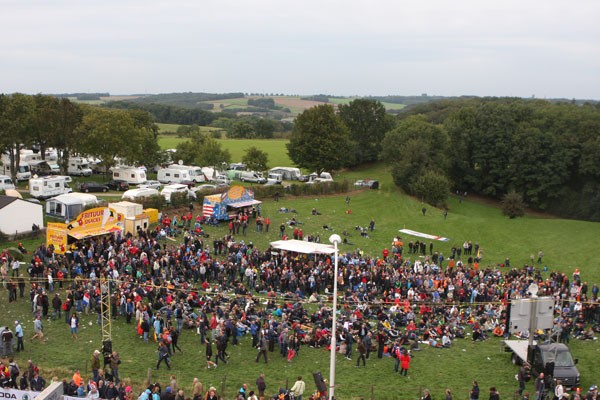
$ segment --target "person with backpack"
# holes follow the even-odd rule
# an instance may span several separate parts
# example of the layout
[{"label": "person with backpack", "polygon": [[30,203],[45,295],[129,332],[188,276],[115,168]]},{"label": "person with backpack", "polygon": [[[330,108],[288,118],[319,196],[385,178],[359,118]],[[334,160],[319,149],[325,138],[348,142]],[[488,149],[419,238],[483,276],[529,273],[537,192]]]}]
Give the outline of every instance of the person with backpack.
[{"label": "person with backpack", "polygon": [[13,388],[18,389],[18,378],[20,374],[20,370],[18,365],[14,360],[12,357],[9,360],[9,364],[8,369],[10,373],[11,380],[10,384]]}]

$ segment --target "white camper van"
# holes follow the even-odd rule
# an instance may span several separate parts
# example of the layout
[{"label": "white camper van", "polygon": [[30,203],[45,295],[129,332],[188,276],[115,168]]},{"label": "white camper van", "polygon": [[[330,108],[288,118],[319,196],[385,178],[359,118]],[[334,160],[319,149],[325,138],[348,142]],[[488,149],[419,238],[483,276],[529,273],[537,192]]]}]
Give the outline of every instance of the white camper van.
[{"label": "white camper van", "polygon": [[89,166],[88,160],[83,157],[70,157],[69,159],[67,172],[69,175],[80,176],[92,176],[92,170]]},{"label": "white camper van", "polygon": [[146,173],[143,169],[139,168],[127,167],[116,167],[112,169],[113,180],[119,180],[124,181],[130,184],[144,184],[147,180]]},{"label": "white camper van", "polygon": [[40,199],[50,198],[51,197],[72,192],[72,188],[69,187],[65,178],[61,176],[48,176],[46,177],[37,177],[29,179],[29,192],[32,197]]},{"label": "white camper van", "polygon": [[188,170],[182,170],[169,167],[159,169],[157,176],[157,180],[161,183],[165,184],[178,183],[189,182],[192,180]]},{"label": "white camper van", "polygon": [[168,168],[172,169],[188,171],[189,178],[190,181],[194,181],[196,183],[206,182],[207,180],[202,168],[194,166],[190,166],[175,164],[171,164]]},{"label": "white camper van", "polygon": [[[18,168],[16,173],[16,177],[17,181],[25,181],[29,180],[31,176],[30,167],[26,162],[20,161],[20,164]],[[0,173],[5,175],[12,176],[10,165],[10,158],[8,154],[2,154],[1,159],[2,164],[0,167]]]},{"label": "white camper van", "polygon": [[5,190],[3,191],[10,190],[14,190],[15,186],[10,177],[6,175],[0,175],[0,190]]},{"label": "white camper van", "polygon": [[77,217],[83,210],[86,206],[98,204],[98,200],[96,196],[90,194],[80,193],[70,193],[64,194],[52,198],[46,201],[46,213],[47,215],[66,220],[71,220]]},{"label": "white camper van", "polygon": [[163,189],[160,194],[163,196],[168,203],[171,201],[171,195],[174,193],[185,193],[190,197],[195,198],[195,194],[192,192],[191,194],[188,186],[181,184],[172,184],[170,185],[166,185]]}]

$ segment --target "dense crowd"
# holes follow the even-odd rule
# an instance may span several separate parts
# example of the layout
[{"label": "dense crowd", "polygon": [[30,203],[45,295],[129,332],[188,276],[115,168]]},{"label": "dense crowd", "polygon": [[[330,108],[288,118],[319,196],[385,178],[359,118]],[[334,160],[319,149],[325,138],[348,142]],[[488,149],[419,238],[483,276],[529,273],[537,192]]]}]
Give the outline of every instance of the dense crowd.
[{"label": "dense crowd", "polygon": [[[256,361],[268,362],[274,351],[291,363],[304,346],[327,348],[331,342],[332,314],[330,304],[334,279],[337,279],[341,308],[336,349],[350,359],[357,353],[357,365],[365,365],[372,352],[379,358],[389,355],[395,359],[395,371],[407,376],[412,352],[424,345],[440,348],[452,346],[454,340],[469,336],[474,340],[485,340],[488,335],[504,336],[509,300],[527,297],[529,285],[536,283],[540,289],[538,295],[555,298],[556,318],[555,330],[539,334],[541,339],[567,341],[571,338],[592,339],[600,321],[597,284],[588,285],[577,269],[571,274],[552,272],[545,279],[541,272],[543,252],[526,265],[515,267],[507,258],[503,264],[482,266],[480,246],[469,241],[454,247],[446,257],[431,243],[394,238],[379,256],[367,255],[360,251],[342,251],[339,256],[339,275],[334,277],[333,257],[290,253],[268,249],[262,251],[238,237],[235,224],[230,227],[230,233],[222,238],[207,238],[192,222],[191,216],[169,218],[166,214],[158,228],[133,235],[96,237],[79,242],[73,251],[63,256],[55,254],[54,249],[42,244],[32,252],[27,269],[29,280],[15,270],[8,276],[13,259],[7,251],[2,254],[2,276],[8,288],[10,302],[24,296],[26,280],[31,282],[29,295],[33,313],[37,316],[36,339],[44,340],[41,320],[49,315],[66,320],[75,339],[78,331],[78,313],[97,312],[100,320],[100,296],[110,290],[112,317],[123,316],[126,322],[135,325],[142,341],[159,343],[157,369],[164,363],[170,369],[172,354],[179,349],[178,338],[186,328],[198,333],[206,347],[207,368],[214,368],[228,360],[227,346],[236,344],[242,334],[252,336],[252,347],[259,350]],[[117,399],[132,399],[131,389],[120,381],[118,373],[119,354],[105,354],[105,368],[94,368],[93,384],[73,379],[65,382],[65,392],[70,395]],[[175,387],[164,389],[154,386],[145,391],[142,400],[177,399],[179,394]],[[196,400],[217,398],[216,391],[202,389],[192,397]],[[35,370],[27,378],[16,386],[34,389]],[[179,243],[166,239],[165,231],[181,235]],[[178,220],[189,221],[179,232],[170,228]],[[65,290],[66,296],[59,296],[56,287]],[[250,391],[243,390],[242,398],[250,398]],[[265,395],[258,387],[256,396]]]}]

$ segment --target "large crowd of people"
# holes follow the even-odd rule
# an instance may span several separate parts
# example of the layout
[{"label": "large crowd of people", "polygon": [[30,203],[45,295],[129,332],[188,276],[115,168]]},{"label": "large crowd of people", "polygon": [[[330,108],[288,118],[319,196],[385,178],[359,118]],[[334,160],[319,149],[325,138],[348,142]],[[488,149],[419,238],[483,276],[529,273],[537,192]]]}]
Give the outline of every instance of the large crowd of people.
[{"label": "large crowd of people", "polygon": [[[339,275],[334,276],[333,260],[331,256],[297,254],[269,249],[261,250],[237,237],[235,228],[222,238],[209,238],[198,234],[197,227],[182,230],[178,242],[166,239],[160,232],[175,219],[165,215],[158,229],[139,230],[137,235],[113,235],[91,238],[78,242],[72,252],[60,256],[43,243],[33,251],[26,267],[29,280],[22,274],[8,278],[8,268],[14,260],[8,251],[1,254],[3,276],[9,287],[11,302],[16,295],[16,288],[29,281],[31,306],[37,322],[34,339],[44,341],[42,321],[44,317],[64,318],[76,341],[80,313],[100,313],[100,299],[109,289],[112,317],[122,316],[139,334],[141,342],[159,342],[157,369],[163,364],[170,369],[172,354],[179,349],[178,339],[185,329],[199,334],[206,347],[207,368],[214,368],[228,361],[227,346],[236,344],[241,335],[249,335],[258,353],[255,361],[271,362],[276,348],[280,357],[291,363],[304,346],[327,348],[331,342],[332,314],[330,303],[335,279],[340,297],[340,315],[336,350],[365,366],[373,351],[379,359],[388,356],[395,358],[395,372],[408,376],[411,354],[422,347],[449,348],[458,337],[484,341],[489,335],[506,336],[507,310],[510,300],[527,297],[529,285],[536,283],[539,289],[538,295],[555,298],[555,329],[540,334],[540,339],[566,341],[571,338],[592,339],[600,321],[599,287],[585,281],[577,269],[572,274],[553,272],[544,277],[540,269],[542,253],[523,266],[512,266],[509,259],[499,265],[483,265],[478,244],[468,241],[444,255],[424,240],[408,241],[396,236],[378,257],[351,250],[339,253]],[[74,378],[65,380],[65,393],[72,396],[128,400],[134,397],[133,390],[121,381],[118,372],[119,356],[116,352],[108,355],[109,368],[103,368],[92,360],[94,375],[90,383]],[[183,400],[183,394],[170,384],[165,390],[156,384],[144,391],[140,400]],[[29,372],[23,385],[11,379],[3,383],[33,389],[39,387],[35,370]],[[218,398],[215,388],[198,388],[193,400]],[[243,399],[265,395],[258,386],[255,392],[239,389]],[[306,386],[297,384],[301,388],[295,399],[301,399]],[[56,292],[57,288],[66,291],[62,299]]]}]

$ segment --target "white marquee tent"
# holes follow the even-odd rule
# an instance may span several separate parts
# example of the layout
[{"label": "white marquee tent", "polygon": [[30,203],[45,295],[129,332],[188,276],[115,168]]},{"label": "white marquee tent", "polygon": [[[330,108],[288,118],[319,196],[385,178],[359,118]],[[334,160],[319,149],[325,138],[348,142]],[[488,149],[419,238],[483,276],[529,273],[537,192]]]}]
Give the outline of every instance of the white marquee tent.
[{"label": "white marquee tent", "polygon": [[280,241],[271,242],[271,247],[278,250],[282,250],[300,253],[311,254],[335,254],[334,246],[330,245],[299,240],[278,240]]}]

